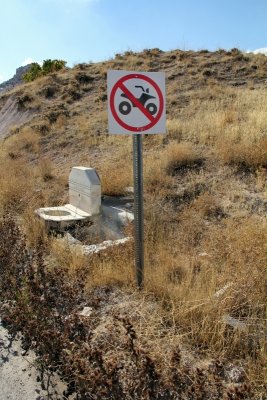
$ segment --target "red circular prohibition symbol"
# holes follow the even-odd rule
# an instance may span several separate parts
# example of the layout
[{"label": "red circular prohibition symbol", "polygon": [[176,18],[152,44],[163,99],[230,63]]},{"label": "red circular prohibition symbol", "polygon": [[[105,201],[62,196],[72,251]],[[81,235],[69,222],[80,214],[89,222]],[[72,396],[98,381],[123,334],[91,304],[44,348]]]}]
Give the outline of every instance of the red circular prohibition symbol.
[{"label": "red circular prohibition symbol", "polygon": [[[110,98],[110,106],[112,114],[117,123],[124,128],[130,131],[135,132],[142,132],[147,130],[151,128],[158,122],[162,115],[163,111],[163,105],[164,101],[162,93],[160,89],[156,83],[149,77],[142,74],[135,73],[131,74],[125,76],[118,80],[114,86],[111,91]],[[155,89],[159,99],[159,110],[156,116],[154,118],[152,115],[148,117],[150,121],[147,125],[140,127],[135,127],[127,124],[119,117],[115,108],[115,95],[118,89],[124,91],[122,87],[124,87],[124,82],[130,79],[137,79],[135,78],[141,79],[151,84]],[[139,111],[143,112],[142,109]]]}]

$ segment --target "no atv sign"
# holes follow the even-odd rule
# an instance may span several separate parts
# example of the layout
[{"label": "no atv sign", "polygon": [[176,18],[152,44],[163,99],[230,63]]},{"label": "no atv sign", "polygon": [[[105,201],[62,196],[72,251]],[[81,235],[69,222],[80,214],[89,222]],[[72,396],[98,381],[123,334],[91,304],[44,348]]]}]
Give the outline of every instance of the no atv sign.
[{"label": "no atv sign", "polygon": [[146,133],[152,134],[161,133],[165,133],[166,118],[165,111],[165,74],[158,72],[139,72],[119,71],[113,70],[108,72],[107,78],[108,92],[108,111],[109,133],[113,134]]},{"label": "no atv sign", "polygon": [[143,287],[144,273],[144,218],[143,195],[143,173],[142,144],[143,138],[142,133],[150,134],[157,133],[165,133],[166,118],[165,113],[165,73],[153,72],[148,73],[144,72],[116,71],[108,71],[107,77],[108,95],[108,111],[109,133],[114,134],[132,134],[133,140],[133,172],[134,194],[134,214],[135,236],[135,256],[136,278],[139,289]]}]

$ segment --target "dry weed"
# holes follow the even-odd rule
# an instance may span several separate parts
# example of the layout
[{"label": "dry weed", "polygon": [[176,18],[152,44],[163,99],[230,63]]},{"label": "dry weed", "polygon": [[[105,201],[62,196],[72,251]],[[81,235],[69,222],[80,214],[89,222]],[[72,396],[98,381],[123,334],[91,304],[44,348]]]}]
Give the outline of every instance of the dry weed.
[{"label": "dry weed", "polygon": [[243,142],[235,143],[227,142],[223,144],[218,144],[217,149],[217,153],[220,159],[225,163],[231,165],[235,165],[249,169],[254,170],[262,170],[267,167],[267,138],[260,138],[257,142],[248,144]]},{"label": "dry weed", "polygon": [[184,143],[170,142],[166,147],[161,150],[160,155],[155,152],[148,153],[145,157],[144,167],[145,187],[148,192],[155,193],[162,197],[172,196],[173,188],[173,179],[172,177],[178,174],[182,175],[190,170],[198,169],[202,164],[202,159],[190,143]]},{"label": "dry weed", "polygon": [[45,158],[41,158],[39,161],[38,169],[41,177],[44,182],[46,182],[51,180],[54,178],[53,167],[52,163],[49,159]]},{"label": "dry weed", "polygon": [[52,268],[56,268],[60,267],[68,272],[70,276],[78,274],[81,270],[87,268],[88,261],[86,256],[82,252],[81,248],[78,246],[71,246],[66,237],[65,241],[60,238],[55,237],[51,239],[50,248],[50,265]]},{"label": "dry weed", "polygon": [[[35,215],[33,210],[38,207],[34,205],[35,201],[31,200],[31,207],[26,209],[22,214],[22,218],[23,230],[25,234],[27,242],[30,248],[38,248],[39,242],[48,245],[49,240],[47,234],[47,230],[44,222]],[[38,204],[38,199],[36,199],[36,203]]]},{"label": "dry weed", "polygon": [[193,168],[201,163],[201,158],[196,152],[193,147],[190,143],[180,143],[171,142],[167,146],[162,153],[161,160],[162,167],[168,175],[173,175],[181,171]]},{"label": "dry weed", "polygon": [[10,137],[5,141],[4,146],[6,153],[9,154],[10,158],[17,158],[23,155],[24,152],[34,156],[39,153],[40,148],[39,139],[39,135],[30,127],[23,127],[19,132],[19,133]]},{"label": "dry weed", "polygon": [[96,254],[89,259],[89,266],[86,286],[88,290],[92,288],[104,285],[105,286],[110,286],[115,285],[129,287],[133,287],[134,279],[133,242],[131,241],[121,246],[114,246],[104,251],[100,254]]},{"label": "dry weed", "polygon": [[0,161],[0,203],[1,213],[9,211],[15,214],[16,212],[21,211],[31,202],[32,195],[34,192],[34,184],[33,173],[32,169],[28,167],[20,160],[16,160],[1,158]]},{"label": "dry weed", "polygon": [[[113,154],[109,154],[109,157],[104,160],[99,167],[99,173],[101,181],[102,192],[107,195],[114,196],[120,196],[126,194],[126,188],[132,185],[132,176],[131,145],[131,141],[129,141],[124,144],[116,149]],[[120,142],[118,139],[116,142]]]}]

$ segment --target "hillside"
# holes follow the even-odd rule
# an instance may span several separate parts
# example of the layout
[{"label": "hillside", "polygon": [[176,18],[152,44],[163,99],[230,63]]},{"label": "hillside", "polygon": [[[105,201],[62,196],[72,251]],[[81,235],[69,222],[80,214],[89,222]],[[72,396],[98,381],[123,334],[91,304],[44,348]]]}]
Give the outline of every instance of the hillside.
[{"label": "hillside", "polygon": [[[106,70],[111,69],[117,69],[153,71],[161,70],[166,72],[168,103],[168,115],[171,120],[182,109],[187,108],[191,98],[202,100],[208,99],[207,90],[203,93],[203,89],[211,89],[215,86],[219,86],[223,89],[237,87],[249,88],[251,90],[265,86],[266,80],[266,57],[262,55],[243,54],[236,49],[229,52],[221,50],[214,53],[203,51],[198,53],[194,52],[173,51],[168,53],[161,52],[157,48],[138,53],[127,52],[123,55],[117,55],[115,59],[107,62],[92,64],[80,64],[75,67],[39,80],[10,91],[0,97],[0,101],[2,114],[7,101],[14,98],[19,112],[24,111],[32,111],[32,122],[26,125],[38,130],[43,134],[47,133],[46,138],[50,138],[49,133],[56,137],[61,134],[59,127],[55,124],[58,118],[65,122],[66,127],[64,135],[66,139],[74,133],[78,123],[80,134],[78,140],[82,140],[83,132],[91,136],[104,135],[106,131],[104,116],[106,112]],[[0,134],[8,134],[8,127],[1,127]],[[16,121],[12,124],[10,120],[9,128],[17,125]],[[83,120],[78,120],[86,112]]]},{"label": "hillside", "polygon": [[[59,370],[69,383],[69,393],[76,391],[80,399],[100,398],[105,399],[267,399],[266,340],[267,219],[267,59],[264,55],[244,54],[237,49],[199,52],[175,50],[168,52],[152,49],[139,53],[127,52],[105,62],[81,64],[16,87],[0,95],[0,203],[1,215],[11,214],[13,219],[2,219],[0,227],[1,245],[0,282],[3,320],[13,330],[12,319],[41,357],[43,369]],[[148,71],[165,71],[167,98],[167,135],[146,135],[143,139],[144,153],[145,231],[146,240],[145,261],[145,286],[142,293],[135,290],[132,242],[88,257],[76,252],[63,240],[48,235],[33,214],[36,207],[65,204],[68,193],[68,174],[73,165],[93,166],[100,172],[103,194],[123,197],[127,187],[132,186],[131,136],[108,135],[106,74],[109,69]],[[91,307],[92,313],[88,318],[80,317],[79,311],[85,306]]]}]

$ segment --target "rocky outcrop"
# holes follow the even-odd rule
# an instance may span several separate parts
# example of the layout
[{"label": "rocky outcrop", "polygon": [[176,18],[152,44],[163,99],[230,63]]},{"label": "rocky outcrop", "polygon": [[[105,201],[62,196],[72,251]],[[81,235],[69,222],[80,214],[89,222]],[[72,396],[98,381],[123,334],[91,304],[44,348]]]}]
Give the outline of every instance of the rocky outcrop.
[{"label": "rocky outcrop", "polygon": [[22,66],[16,69],[16,74],[10,79],[0,84],[0,93],[2,93],[4,91],[11,89],[17,85],[23,83],[23,75],[30,69],[32,64],[29,64],[25,66]]}]

